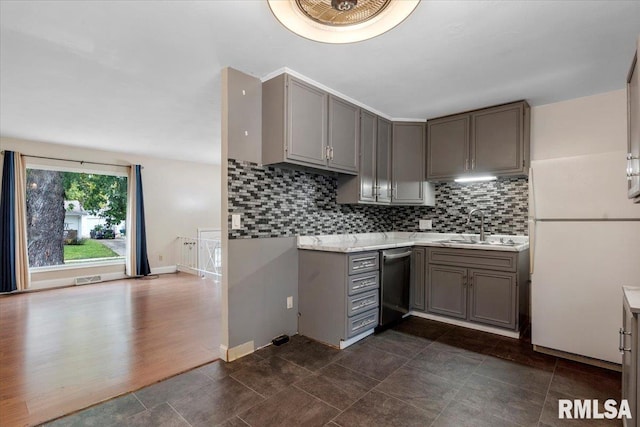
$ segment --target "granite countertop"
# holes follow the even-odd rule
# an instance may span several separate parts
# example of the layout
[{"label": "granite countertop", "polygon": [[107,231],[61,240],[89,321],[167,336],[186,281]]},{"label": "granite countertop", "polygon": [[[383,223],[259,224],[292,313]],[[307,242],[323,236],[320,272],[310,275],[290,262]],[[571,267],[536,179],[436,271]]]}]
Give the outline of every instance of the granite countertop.
[{"label": "granite countertop", "polygon": [[629,305],[632,312],[640,314],[640,287],[623,286],[624,297]]},{"label": "granite countertop", "polygon": [[[390,232],[388,233],[368,233],[337,235],[303,236],[299,236],[297,240],[298,249],[348,253],[403,247],[420,246],[443,247],[519,252],[529,249],[529,238],[525,236],[491,235],[486,240],[495,244],[479,243],[474,244],[451,242],[442,242],[442,240],[469,240],[473,239],[478,240],[479,236],[472,234],[424,233]],[[505,241],[513,240],[515,244],[510,246],[496,244],[501,238]]]}]

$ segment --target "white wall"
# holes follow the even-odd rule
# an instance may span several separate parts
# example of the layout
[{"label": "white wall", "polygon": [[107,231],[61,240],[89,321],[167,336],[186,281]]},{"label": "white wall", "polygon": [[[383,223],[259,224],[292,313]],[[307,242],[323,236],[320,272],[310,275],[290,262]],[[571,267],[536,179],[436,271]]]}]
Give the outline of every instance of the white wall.
[{"label": "white wall", "polygon": [[[140,164],[144,167],[142,174],[147,232],[148,256],[152,270],[164,267],[168,268],[176,265],[176,252],[174,242],[177,236],[197,237],[197,227],[220,228],[221,185],[220,166],[211,164],[180,161],[122,153],[103,151],[41,142],[21,140],[2,137],[0,141],[0,149],[20,152],[24,154],[78,160],[120,164]],[[71,271],[68,275],[75,277],[78,272]]]},{"label": "white wall", "polygon": [[601,94],[550,104],[535,107],[531,108],[531,161],[618,151],[626,152],[627,137],[626,132],[626,90],[618,90]]}]

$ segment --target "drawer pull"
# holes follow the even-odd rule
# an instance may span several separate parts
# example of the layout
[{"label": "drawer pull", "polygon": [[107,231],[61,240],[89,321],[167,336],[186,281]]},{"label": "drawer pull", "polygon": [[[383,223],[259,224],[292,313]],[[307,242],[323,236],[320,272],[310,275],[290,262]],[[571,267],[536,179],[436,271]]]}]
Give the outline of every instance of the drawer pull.
[{"label": "drawer pull", "polygon": [[631,332],[624,331],[624,329],[620,327],[619,332],[619,349],[620,353],[629,352],[633,351],[632,350],[631,348],[625,348],[624,345],[624,336],[627,335],[631,336]]},{"label": "drawer pull", "polygon": [[375,256],[369,256],[371,257],[356,258],[351,261],[355,262],[359,262],[371,260],[375,261],[377,257]]},{"label": "drawer pull", "polygon": [[353,307],[353,311],[358,310],[364,307],[366,307],[374,304],[377,302],[374,300],[370,300],[359,304],[359,305]]},{"label": "drawer pull", "polygon": [[360,322],[361,323],[357,326],[354,326],[352,329],[353,331],[364,328],[365,327],[371,324],[375,323],[375,319],[367,319],[367,320]]},{"label": "drawer pull", "polygon": [[353,289],[359,289],[369,287],[375,285],[377,285],[376,281],[370,281],[366,282],[363,282],[359,285],[354,286]]}]

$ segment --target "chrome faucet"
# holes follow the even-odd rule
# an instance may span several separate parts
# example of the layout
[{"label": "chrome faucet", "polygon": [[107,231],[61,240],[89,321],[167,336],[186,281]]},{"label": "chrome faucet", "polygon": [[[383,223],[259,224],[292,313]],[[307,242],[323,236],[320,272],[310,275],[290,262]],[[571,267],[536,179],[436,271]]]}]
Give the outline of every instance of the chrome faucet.
[{"label": "chrome faucet", "polygon": [[485,236],[484,223],[485,213],[481,209],[475,208],[471,210],[470,210],[468,214],[467,224],[471,223],[471,218],[474,213],[480,213],[481,222],[480,231],[480,241],[483,242],[485,241]]}]

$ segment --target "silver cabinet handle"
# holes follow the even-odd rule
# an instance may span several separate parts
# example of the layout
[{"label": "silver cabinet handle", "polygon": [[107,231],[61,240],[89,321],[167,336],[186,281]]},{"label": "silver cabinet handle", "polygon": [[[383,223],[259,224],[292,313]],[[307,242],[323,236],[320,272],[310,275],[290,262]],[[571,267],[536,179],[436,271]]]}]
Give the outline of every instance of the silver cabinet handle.
[{"label": "silver cabinet handle", "polygon": [[369,300],[361,303],[356,306],[353,307],[353,310],[358,310],[376,303],[376,301],[374,300]]},{"label": "silver cabinet handle", "polygon": [[329,147],[330,159],[333,160],[334,156],[334,152],[333,147]]},{"label": "silver cabinet handle", "polygon": [[468,170],[469,168],[469,159],[467,159],[469,158],[465,159],[465,170]]},{"label": "silver cabinet handle", "polygon": [[474,170],[475,168],[475,159],[472,159],[471,162],[471,169]]},{"label": "silver cabinet handle", "polygon": [[372,286],[378,284],[374,281],[368,281],[366,282],[362,282],[361,285],[354,286],[353,289],[360,289],[366,287]]},{"label": "silver cabinet handle", "polygon": [[326,146],[324,152],[324,159],[330,160],[330,147],[328,146]]},{"label": "silver cabinet handle", "polygon": [[369,325],[373,323],[375,323],[375,319],[369,319],[365,321],[362,321],[359,325],[352,328],[353,331],[360,329]]},{"label": "silver cabinet handle", "polygon": [[370,260],[374,260],[378,257],[374,256],[370,256],[372,257],[355,258],[351,261],[356,262],[358,262]]},{"label": "silver cabinet handle", "polygon": [[625,348],[624,345],[624,336],[627,335],[631,335],[631,332],[624,331],[624,329],[620,327],[619,332],[619,351],[622,353],[627,352],[631,352],[632,348]]}]

